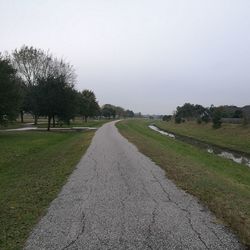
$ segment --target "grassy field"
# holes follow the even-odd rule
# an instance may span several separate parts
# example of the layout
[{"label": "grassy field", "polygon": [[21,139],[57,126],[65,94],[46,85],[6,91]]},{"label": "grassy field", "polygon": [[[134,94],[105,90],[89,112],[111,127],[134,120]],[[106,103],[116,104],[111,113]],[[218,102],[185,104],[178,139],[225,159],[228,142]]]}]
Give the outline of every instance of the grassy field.
[{"label": "grassy field", "polygon": [[94,134],[94,131],[84,132],[39,132],[5,132],[0,133],[0,222],[0,249],[21,249],[27,237],[33,226],[37,223],[39,219],[45,212],[49,204],[57,195],[61,188],[88,147]]},{"label": "grassy field", "polygon": [[[86,122],[82,120],[78,119],[70,123],[70,125],[64,124],[61,127],[63,128],[80,127],[99,127],[108,122],[112,120],[103,119],[101,120],[93,120],[91,119]],[[43,124],[38,124],[38,127],[41,128],[45,128],[47,127],[47,123],[41,123]],[[59,125],[56,125],[56,127],[60,127]],[[51,128],[53,128],[52,125],[51,123]]]},{"label": "grassy field", "polygon": [[231,149],[245,152],[250,154],[250,127],[248,126],[245,127],[240,124],[222,124],[222,127],[219,129],[213,129],[211,123],[207,124],[198,124],[195,122],[187,122],[179,124],[175,124],[173,121],[169,122],[157,121],[153,122],[160,128],[172,132],[182,135],[190,136],[191,137],[211,143],[224,147],[230,148]]},{"label": "grassy field", "polygon": [[5,126],[4,125],[0,125],[0,130],[10,129],[14,129],[24,127],[25,125],[18,121],[14,122],[12,122]]},{"label": "grassy field", "polygon": [[117,123],[117,126],[119,130],[126,138],[137,146],[140,151],[149,157],[166,171],[166,175],[175,182],[178,186],[199,198],[202,203],[207,206],[216,214],[218,221],[230,226],[239,236],[243,243],[250,245],[250,168],[216,156],[208,153],[191,145],[169,138],[149,129],[148,127],[149,121],[141,120],[128,120]]},{"label": "grassy field", "polygon": [[[69,124],[71,125],[64,124],[61,126],[60,127],[57,123],[56,126],[56,128],[62,127],[63,128],[82,127],[99,127],[108,122],[112,120],[104,119],[98,120],[90,119],[86,122],[81,119],[75,119],[74,121]],[[25,127],[27,126],[26,123],[31,123],[35,122],[31,119],[29,118],[26,118],[24,123],[22,123],[18,120],[14,122],[10,122],[7,126],[1,126],[0,124],[0,130],[11,129],[13,129]],[[43,118],[42,118],[38,120],[38,125],[33,125],[40,128],[47,128],[47,120]],[[53,128],[52,124],[51,123],[51,128]]]}]

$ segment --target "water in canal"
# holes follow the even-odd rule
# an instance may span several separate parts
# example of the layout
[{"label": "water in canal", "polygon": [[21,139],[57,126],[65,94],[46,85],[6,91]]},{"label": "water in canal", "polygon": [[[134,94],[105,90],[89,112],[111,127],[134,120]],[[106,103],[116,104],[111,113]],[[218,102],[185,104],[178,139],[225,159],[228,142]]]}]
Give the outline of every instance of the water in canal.
[{"label": "water in canal", "polygon": [[242,152],[243,153],[238,152],[234,152],[233,150],[221,148],[221,147],[209,144],[195,139],[190,137],[179,135],[161,130],[157,126],[153,125],[149,125],[149,128],[153,130],[169,137],[175,139],[194,145],[200,148],[204,149],[209,153],[228,159],[229,159],[237,163],[245,165],[249,167],[250,167],[250,157],[246,155]]}]

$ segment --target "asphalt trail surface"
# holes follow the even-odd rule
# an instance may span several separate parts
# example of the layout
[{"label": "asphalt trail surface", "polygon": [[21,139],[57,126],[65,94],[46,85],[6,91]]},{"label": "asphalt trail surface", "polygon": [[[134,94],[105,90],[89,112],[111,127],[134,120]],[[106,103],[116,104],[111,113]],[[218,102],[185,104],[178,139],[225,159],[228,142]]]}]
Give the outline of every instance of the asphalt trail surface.
[{"label": "asphalt trail surface", "polygon": [[58,196],[51,204],[46,214],[34,229],[26,243],[25,248],[34,250],[47,249],[63,250],[68,249],[231,249],[241,249],[242,247],[235,236],[227,229],[221,225],[216,223],[216,219],[207,209],[200,205],[197,199],[176,187],[173,183],[165,177],[164,171],[137,150],[135,146],[130,143],[120,135],[113,122],[102,126],[96,133],[90,146]]}]

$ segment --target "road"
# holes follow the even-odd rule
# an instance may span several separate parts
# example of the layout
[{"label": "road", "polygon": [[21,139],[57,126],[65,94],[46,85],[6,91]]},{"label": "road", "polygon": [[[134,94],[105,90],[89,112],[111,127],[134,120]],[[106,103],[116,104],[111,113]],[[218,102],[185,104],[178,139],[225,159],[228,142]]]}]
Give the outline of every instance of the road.
[{"label": "road", "polygon": [[166,178],[163,170],[156,165],[148,158],[139,152],[135,147],[119,134],[113,122],[104,125],[97,131],[90,146],[58,196],[51,204],[46,215],[42,218],[29,237],[25,248],[30,250],[49,249],[155,249],[242,249],[236,237],[226,228],[216,222],[216,218],[204,207],[200,205],[197,199],[176,187],[172,182]]}]

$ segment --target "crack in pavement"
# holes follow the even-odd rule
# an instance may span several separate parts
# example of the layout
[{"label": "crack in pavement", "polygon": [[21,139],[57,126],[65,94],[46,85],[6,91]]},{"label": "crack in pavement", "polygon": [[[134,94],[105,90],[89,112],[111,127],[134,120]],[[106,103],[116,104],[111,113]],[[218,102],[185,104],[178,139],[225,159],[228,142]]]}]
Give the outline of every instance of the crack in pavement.
[{"label": "crack in pavement", "polygon": [[170,195],[165,189],[160,181],[151,171],[151,173],[153,177],[160,186],[163,192],[167,195],[169,202],[171,202],[175,204],[179,209],[186,213],[187,213],[187,215],[186,217],[192,230],[197,236],[201,242],[202,242],[206,249],[210,249],[209,248],[206,243],[202,238],[200,233],[194,228],[191,217],[192,217],[191,213],[188,209],[189,205],[185,208],[182,208],[177,202],[172,199]]},{"label": "crack in pavement", "polygon": [[152,234],[152,226],[153,226],[155,222],[156,212],[157,208],[155,207],[152,213],[152,217],[150,222],[148,226],[148,230],[147,235],[145,241],[149,249],[153,249],[149,242],[147,241],[149,241]]},{"label": "crack in pavement", "polygon": [[80,220],[81,225],[82,225],[80,230],[77,234],[76,238],[69,243],[64,247],[60,250],[65,250],[69,248],[70,246],[74,245],[79,238],[84,232],[85,228],[85,215],[86,214],[82,213],[82,216]]}]

